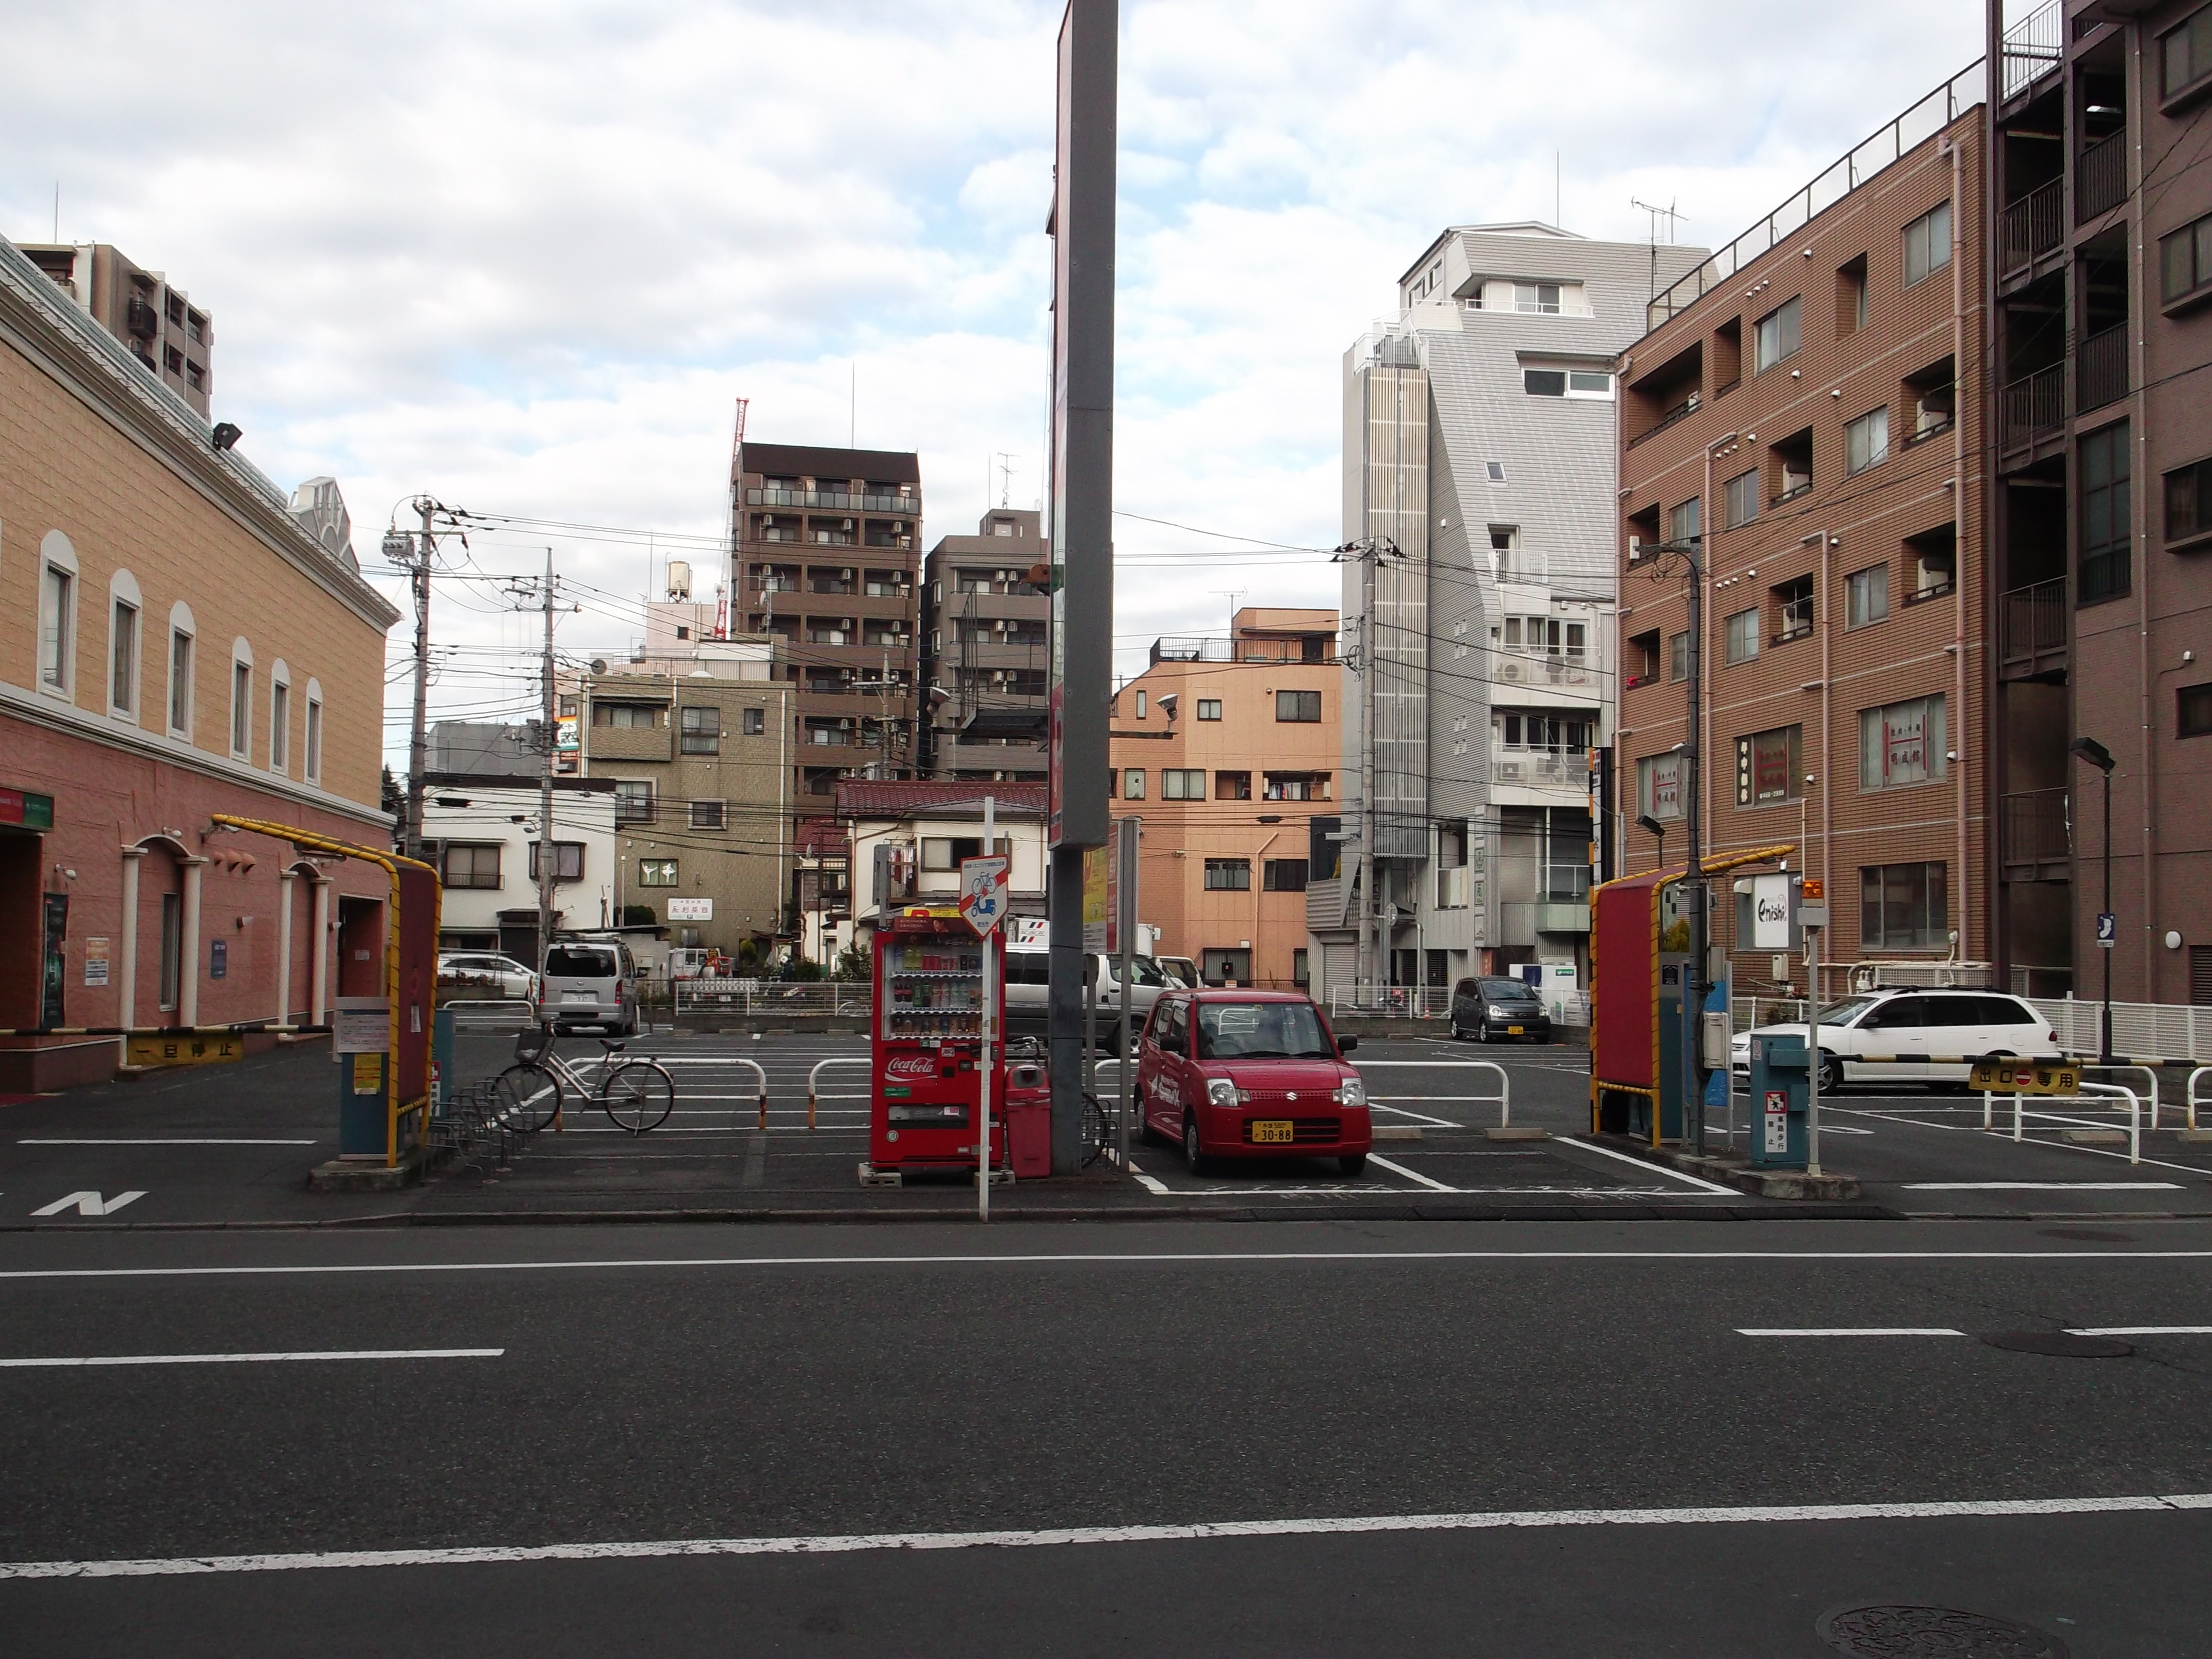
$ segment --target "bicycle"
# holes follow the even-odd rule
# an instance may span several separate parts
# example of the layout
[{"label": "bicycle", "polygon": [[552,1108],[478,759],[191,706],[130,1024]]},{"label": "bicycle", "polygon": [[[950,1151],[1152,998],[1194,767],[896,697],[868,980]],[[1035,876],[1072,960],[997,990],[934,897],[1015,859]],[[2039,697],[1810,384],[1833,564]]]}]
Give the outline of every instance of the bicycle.
[{"label": "bicycle", "polygon": [[[520,1133],[534,1133],[544,1127],[565,1106],[569,1091],[586,1101],[594,1095],[591,1085],[554,1051],[556,1036],[550,1025],[530,1028],[517,1037],[516,1062],[498,1075],[491,1085],[494,1112]],[[645,1133],[662,1124],[673,1110],[675,1080],[656,1060],[641,1057],[609,1066],[596,1091],[599,1103],[616,1125],[634,1134]],[[601,1038],[599,1043],[609,1063],[626,1048],[623,1041]]]}]

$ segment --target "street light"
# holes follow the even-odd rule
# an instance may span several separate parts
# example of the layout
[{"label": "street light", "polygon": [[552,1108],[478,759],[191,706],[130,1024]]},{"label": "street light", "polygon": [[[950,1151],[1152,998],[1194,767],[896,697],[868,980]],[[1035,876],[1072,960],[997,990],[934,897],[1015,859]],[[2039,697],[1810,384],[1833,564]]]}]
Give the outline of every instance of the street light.
[{"label": "street light", "polygon": [[2112,1060],[2112,951],[2116,946],[2117,921],[2110,921],[2114,938],[2103,937],[2112,913],[2112,854],[2111,777],[2117,763],[2109,750],[2096,739],[2085,736],[2075,738],[2069,746],[2071,753],[2100,770],[2103,786],[2103,896],[2099,924],[2099,944],[2103,954],[2102,1000],[2100,1062],[2109,1065]]},{"label": "street light", "polygon": [[1658,844],[1658,865],[1661,871],[1664,869],[1664,842],[1666,832],[1664,824],[1649,813],[1639,814],[1636,821],[1638,826],[1654,836]]}]

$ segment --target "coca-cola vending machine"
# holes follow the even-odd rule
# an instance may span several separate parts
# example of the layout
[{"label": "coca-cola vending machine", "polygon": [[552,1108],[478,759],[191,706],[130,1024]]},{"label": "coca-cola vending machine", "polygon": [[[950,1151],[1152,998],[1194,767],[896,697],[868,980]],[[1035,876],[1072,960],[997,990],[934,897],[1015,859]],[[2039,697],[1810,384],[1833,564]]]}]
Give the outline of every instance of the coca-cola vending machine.
[{"label": "coca-cola vending machine", "polygon": [[[976,1162],[976,1119],[982,1096],[984,953],[997,943],[979,935],[957,908],[913,906],[896,912],[873,935],[870,1159],[863,1176],[895,1180],[902,1170],[933,1168],[974,1171]],[[992,1165],[1006,1169],[1003,1060],[993,1084]],[[1004,1030],[1003,975],[994,975],[994,1030]]]}]

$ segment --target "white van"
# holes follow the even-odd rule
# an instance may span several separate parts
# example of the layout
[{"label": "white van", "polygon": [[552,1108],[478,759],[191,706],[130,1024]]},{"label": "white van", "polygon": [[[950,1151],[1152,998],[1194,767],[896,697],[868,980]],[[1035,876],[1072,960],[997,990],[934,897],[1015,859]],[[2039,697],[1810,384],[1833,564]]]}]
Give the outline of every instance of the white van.
[{"label": "white van", "polygon": [[[1006,1017],[1010,1030],[1043,1030],[1048,1012],[1049,951],[1042,946],[1015,945],[1005,951]],[[1117,958],[1099,952],[1091,957],[1100,1043],[1115,1047],[1114,1033],[1121,1006],[1121,982],[1116,973]],[[1171,984],[1151,958],[1139,956],[1132,957],[1130,1001],[1133,1031],[1141,1030],[1158,995]]]},{"label": "white van", "polygon": [[540,1023],[549,1022],[561,1033],[586,1024],[632,1036],[640,1029],[635,963],[626,945],[617,939],[556,939],[548,951],[537,1012]]}]

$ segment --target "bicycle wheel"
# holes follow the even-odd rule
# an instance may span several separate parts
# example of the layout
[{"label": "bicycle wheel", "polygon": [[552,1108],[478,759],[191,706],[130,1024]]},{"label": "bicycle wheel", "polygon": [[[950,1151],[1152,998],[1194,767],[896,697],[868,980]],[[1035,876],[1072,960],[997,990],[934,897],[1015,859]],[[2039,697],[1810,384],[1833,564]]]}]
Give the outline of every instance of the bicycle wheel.
[{"label": "bicycle wheel", "polygon": [[615,1124],[633,1133],[641,1133],[657,1127],[670,1115],[675,1101],[672,1078],[660,1067],[647,1061],[630,1061],[617,1067],[609,1074],[601,1090],[601,1103]]},{"label": "bicycle wheel", "polygon": [[1083,1096],[1081,1168],[1088,1169],[1093,1165],[1114,1139],[1112,1120],[1096,1095],[1086,1092]]},{"label": "bicycle wheel", "polygon": [[494,1116],[519,1133],[534,1133],[550,1123],[564,1102],[560,1083],[553,1073],[535,1065],[516,1064],[500,1073],[490,1086],[490,1106]]}]

